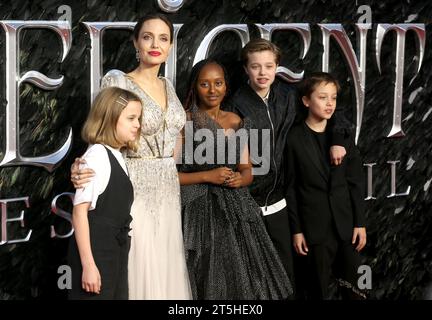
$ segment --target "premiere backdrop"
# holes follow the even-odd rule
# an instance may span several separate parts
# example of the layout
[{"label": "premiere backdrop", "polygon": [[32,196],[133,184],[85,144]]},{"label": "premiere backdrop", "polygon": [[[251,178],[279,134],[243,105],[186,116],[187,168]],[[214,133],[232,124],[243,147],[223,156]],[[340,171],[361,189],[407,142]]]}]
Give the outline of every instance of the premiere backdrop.
[{"label": "premiere backdrop", "polygon": [[[371,299],[431,299],[432,267],[432,106],[431,99],[432,31],[431,27],[432,5],[429,1],[357,1],[327,0],[315,1],[251,0],[233,1],[211,0],[186,0],[178,11],[166,14],[176,24],[183,24],[177,38],[175,78],[177,91],[181,100],[184,96],[187,77],[194,61],[197,49],[211,30],[222,24],[247,24],[250,37],[261,36],[255,24],[282,23],[308,23],[311,31],[310,47],[302,59],[304,44],[298,33],[287,30],[276,30],[270,38],[284,50],[281,65],[296,73],[323,70],[323,32],[318,24],[340,23],[357,51],[355,23],[372,23],[366,39],[364,107],[358,143],[365,165],[365,181],[371,182],[367,194],[368,245],[363,252],[364,263],[372,269]],[[10,167],[7,163],[0,167],[1,232],[0,251],[0,299],[65,298],[65,290],[58,289],[59,279],[64,271],[67,237],[71,229],[68,221],[71,205],[68,192],[74,192],[69,179],[69,168],[75,157],[80,156],[87,148],[80,138],[80,130],[89,109],[91,98],[91,42],[89,32],[82,22],[133,22],[147,12],[160,12],[164,2],[174,4],[182,1],[133,0],[115,1],[90,0],[78,2],[53,0],[37,1],[0,1],[0,18],[4,23],[0,36],[0,161],[6,162],[7,141],[18,140],[21,157],[36,157],[51,154],[65,145],[65,156],[50,170],[27,163]],[[102,75],[114,68],[127,72],[137,66],[130,31],[109,29],[103,35]],[[71,24],[72,43],[67,56],[62,60],[63,50],[59,35],[51,30],[34,28],[21,31],[19,41],[20,51],[9,57],[6,52],[8,45],[5,26],[10,20],[69,20]],[[330,39],[328,67],[340,80],[343,88],[337,105],[345,108],[346,116],[357,126],[355,80],[338,42]],[[11,56],[19,65],[18,77],[33,69],[51,78],[64,77],[62,84],[53,90],[41,89],[29,80],[20,84],[13,79],[15,86],[19,86],[17,133],[9,128],[6,119],[11,119],[12,105],[6,98],[14,72],[6,66]],[[244,77],[237,60],[242,44],[237,33],[231,31],[220,33],[209,47],[209,54],[224,60],[231,77],[231,91],[235,90]],[[425,48],[418,40],[422,38],[413,30],[406,32],[404,64],[396,73],[397,50],[396,31],[388,32],[382,41],[379,70],[377,62],[377,32],[379,24],[405,24],[423,25]],[[403,84],[400,95],[402,109],[398,114],[393,92],[402,78]],[[403,134],[387,137],[397,121],[399,115]],[[24,221],[9,221],[19,216],[23,209]],[[27,236],[29,241],[17,243],[13,241]],[[67,139],[72,131],[70,146]]]}]

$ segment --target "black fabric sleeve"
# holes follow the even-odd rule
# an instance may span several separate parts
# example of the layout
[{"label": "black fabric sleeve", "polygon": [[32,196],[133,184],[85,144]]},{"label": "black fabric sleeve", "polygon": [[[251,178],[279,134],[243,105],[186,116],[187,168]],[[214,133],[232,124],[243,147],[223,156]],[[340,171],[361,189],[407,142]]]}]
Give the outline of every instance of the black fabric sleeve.
[{"label": "black fabric sleeve", "polygon": [[346,160],[346,178],[348,185],[351,201],[353,213],[354,223],[354,227],[365,227],[366,223],[365,218],[365,204],[364,199],[365,189],[365,185],[364,181],[362,161],[358,148],[355,146],[353,138],[349,138],[347,143],[348,145],[348,150]]},{"label": "black fabric sleeve", "polygon": [[307,108],[304,106],[298,91],[297,89],[295,92],[294,102],[295,100],[295,117],[294,124],[296,124],[304,122],[306,120],[308,113],[308,108]]},{"label": "black fabric sleeve", "polygon": [[336,110],[331,118],[328,123],[328,127],[330,131],[330,140],[331,138],[330,145],[332,146],[337,145],[345,147],[346,150],[348,146],[347,144],[348,138],[352,133],[354,128],[352,123],[345,117],[344,112],[345,108],[341,106],[337,106]]},{"label": "black fabric sleeve", "polygon": [[285,150],[286,159],[285,163],[286,177],[285,175],[286,189],[286,195],[287,207],[289,219],[290,227],[292,235],[302,233],[302,230],[300,220],[298,213],[297,202],[296,179],[296,163],[293,142],[288,139]]}]

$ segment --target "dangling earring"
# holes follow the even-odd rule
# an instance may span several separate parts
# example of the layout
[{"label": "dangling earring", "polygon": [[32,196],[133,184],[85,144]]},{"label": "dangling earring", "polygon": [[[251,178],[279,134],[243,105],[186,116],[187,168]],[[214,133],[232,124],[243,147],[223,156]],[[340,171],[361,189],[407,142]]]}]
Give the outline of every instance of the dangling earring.
[{"label": "dangling earring", "polygon": [[136,59],[139,63],[140,62],[140,58],[139,51],[140,50],[136,49]]}]

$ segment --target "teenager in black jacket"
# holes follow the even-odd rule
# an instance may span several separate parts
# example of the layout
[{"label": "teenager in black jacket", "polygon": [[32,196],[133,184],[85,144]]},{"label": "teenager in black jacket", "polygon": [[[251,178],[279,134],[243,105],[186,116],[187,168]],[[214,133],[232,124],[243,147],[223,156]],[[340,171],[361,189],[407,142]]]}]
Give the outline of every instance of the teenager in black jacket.
[{"label": "teenager in black jacket", "polygon": [[[241,56],[244,69],[249,78],[248,82],[238,89],[225,105],[225,110],[235,112],[242,118],[249,118],[252,122],[252,129],[258,129],[255,136],[252,130],[250,139],[251,143],[250,154],[253,167],[254,181],[249,188],[252,196],[262,209],[267,230],[293,283],[294,279],[292,248],[287,209],[290,204],[286,202],[285,197],[284,151],[289,131],[294,122],[299,106],[295,87],[283,81],[276,78],[276,69],[279,64],[281,56],[280,49],[274,44],[264,39],[253,39],[242,49]],[[332,145],[331,152],[328,156],[336,165],[341,163],[346,150],[343,145],[345,133],[348,129],[347,122],[341,117],[337,117],[333,128]]]}]

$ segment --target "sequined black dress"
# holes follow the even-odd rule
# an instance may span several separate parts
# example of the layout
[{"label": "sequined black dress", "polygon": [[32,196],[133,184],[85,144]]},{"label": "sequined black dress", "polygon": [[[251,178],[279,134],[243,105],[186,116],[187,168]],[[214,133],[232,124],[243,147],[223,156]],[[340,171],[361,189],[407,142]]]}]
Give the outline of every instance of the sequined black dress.
[{"label": "sequined black dress", "polygon": [[[183,230],[187,264],[194,299],[284,299],[292,293],[292,287],[281,262],[266,231],[261,215],[261,211],[246,187],[235,189],[209,184],[181,186],[181,199],[183,223]],[[241,139],[236,137],[248,132],[247,119],[237,131],[224,135],[224,130],[203,112],[193,106],[190,117],[193,122],[187,122],[186,127],[182,163],[178,168],[180,172],[192,172],[209,170],[222,166],[226,166],[234,170],[240,159]],[[221,163],[217,164],[202,163],[200,157],[211,154],[211,148],[207,147],[207,152],[202,152],[204,140],[208,147],[213,139],[214,158],[216,163],[218,153],[222,152],[226,155],[225,159],[229,160],[228,145],[237,139],[236,155],[232,164]],[[189,140],[192,127],[197,140],[197,133],[207,137],[202,140],[193,142],[194,158],[190,159],[191,150],[187,148],[193,144]],[[189,154],[189,159],[184,157]]]}]

